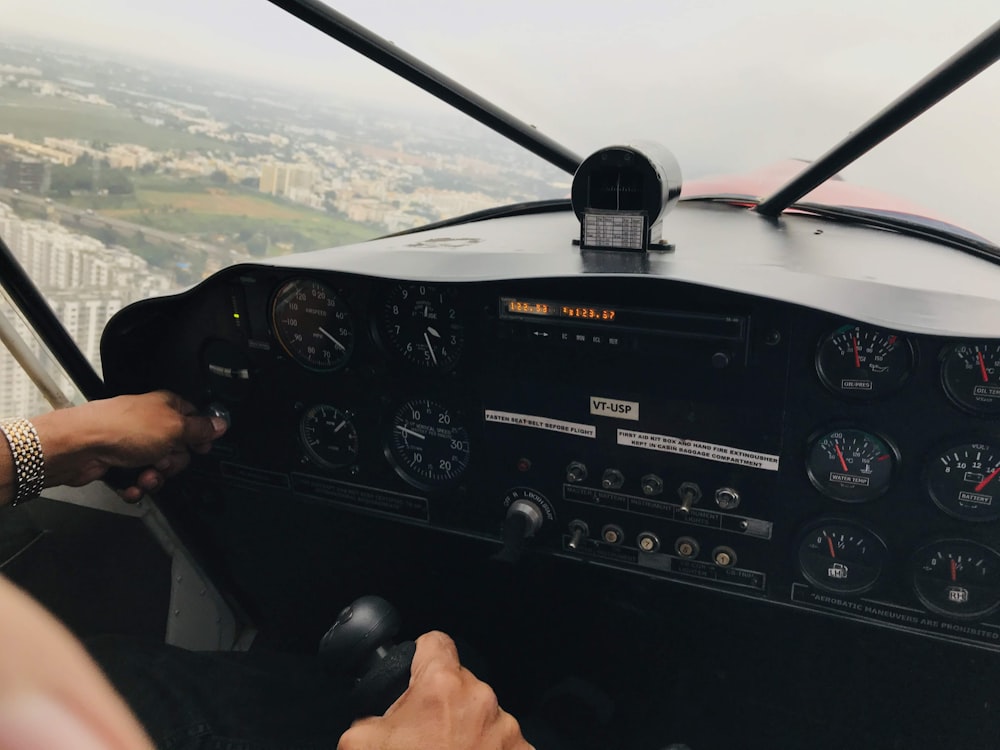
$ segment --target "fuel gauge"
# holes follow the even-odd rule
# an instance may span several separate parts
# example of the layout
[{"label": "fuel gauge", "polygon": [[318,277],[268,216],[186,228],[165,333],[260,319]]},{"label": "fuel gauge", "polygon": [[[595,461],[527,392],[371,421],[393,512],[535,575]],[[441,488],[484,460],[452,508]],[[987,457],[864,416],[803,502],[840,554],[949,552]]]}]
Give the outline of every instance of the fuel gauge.
[{"label": "fuel gauge", "polygon": [[887,552],[885,544],[875,533],[858,524],[838,521],[830,521],[819,524],[805,533],[799,546],[798,559],[800,570],[809,582],[826,591],[843,594],[860,594],[872,588],[880,577]]},{"label": "fuel gauge", "polygon": [[928,609],[943,615],[958,619],[975,619],[984,617],[1000,607],[1000,555],[989,547],[969,540],[941,540],[923,547],[914,556],[913,583],[917,596]]}]

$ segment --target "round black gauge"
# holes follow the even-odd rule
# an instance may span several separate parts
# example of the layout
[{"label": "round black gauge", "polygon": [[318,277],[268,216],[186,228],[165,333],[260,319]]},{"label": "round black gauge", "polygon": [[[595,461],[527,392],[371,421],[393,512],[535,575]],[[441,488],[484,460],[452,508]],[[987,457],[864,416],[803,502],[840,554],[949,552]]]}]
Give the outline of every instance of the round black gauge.
[{"label": "round black gauge", "polygon": [[822,382],[835,393],[854,399],[871,399],[893,392],[909,377],[914,365],[914,350],[909,340],[896,334],[861,325],[846,325],[837,329],[821,342],[816,355],[816,368]]},{"label": "round black gauge", "polygon": [[281,286],[275,296],[272,311],[272,320],[275,333],[280,345],[295,360],[311,370],[330,371],[343,367],[349,359],[354,346],[354,326],[351,314],[346,304],[331,288],[319,282],[305,279],[290,280]]},{"label": "round black gauge", "polygon": [[871,500],[885,493],[890,486],[898,456],[894,448],[885,440],[871,433],[858,429],[838,429],[815,437],[809,450],[807,461],[807,474],[813,485],[825,495],[837,500],[855,503]]},{"label": "round black gauge", "polygon": [[976,542],[958,539],[933,542],[920,549],[914,556],[912,576],[914,588],[919,599],[929,610],[957,619],[975,619],[984,617],[1000,607],[1000,557],[995,550]]},{"label": "round black gauge", "polygon": [[981,342],[954,346],[945,354],[942,364],[942,384],[947,395],[960,407],[970,412],[990,416],[1000,415],[1000,342]]},{"label": "round black gauge", "polygon": [[340,468],[353,464],[357,461],[359,450],[358,433],[352,421],[352,414],[332,406],[320,404],[309,408],[303,415],[300,421],[300,437],[308,458],[320,466],[333,469]]},{"label": "round black gauge", "polygon": [[380,336],[389,348],[411,365],[427,370],[447,370],[454,366],[459,359],[464,341],[463,324],[455,293],[448,289],[426,284],[400,284],[395,287],[387,299],[381,313]]},{"label": "round black gauge", "polygon": [[803,537],[798,550],[798,561],[801,573],[809,582],[826,591],[842,594],[860,594],[872,588],[880,577],[887,554],[886,546],[875,533],[860,525],[848,522],[828,521],[811,528]]},{"label": "round black gauge", "polygon": [[468,467],[470,459],[470,443],[468,433],[455,412],[439,402],[427,399],[417,399],[405,403],[393,414],[385,451],[387,456],[403,479],[417,487],[427,489],[449,485],[457,481]]},{"label": "round black gauge", "polygon": [[951,447],[938,455],[927,465],[926,478],[929,494],[938,507],[953,517],[968,521],[993,521],[1000,518],[1000,455],[991,445],[983,443],[967,443]]}]

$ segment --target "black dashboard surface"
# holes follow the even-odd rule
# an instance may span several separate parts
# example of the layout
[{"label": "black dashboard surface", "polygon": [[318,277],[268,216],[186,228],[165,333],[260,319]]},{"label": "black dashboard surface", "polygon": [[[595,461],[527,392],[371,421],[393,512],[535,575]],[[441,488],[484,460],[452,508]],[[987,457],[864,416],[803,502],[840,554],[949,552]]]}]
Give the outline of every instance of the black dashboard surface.
[{"label": "black dashboard surface", "polygon": [[[713,209],[689,211],[709,236],[727,222],[748,222],[760,257],[748,259],[732,248],[745,236],[728,234],[729,263],[716,245],[694,260],[681,240],[674,255],[649,258],[617,253],[582,258],[567,217],[516,218],[285,259],[281,264],[243,265],[224,270],[183,295],[136,304],[110,322],[101,346],[107,382],[116,393],[170,387],[201,406],[222,406],[231,414],[232,428],[178,492],[163,498],[167,508],[218,564],[254,615],[280,637],[309,623],[310,584],[332,577],[321,552],[324,537],[358,549],[402,544],[415,527],[481,557],[548,557],[597,565],[622,580],[659,580],[1000,650],[1000,428],[1000,340],[995,299],[931,288],[934,268],[904,271],[891,283],[889,270],[906,257],[935,258],[953,271],[977,270],[976,288],[988,289],[996,267],[926,243],[797,218],[778,228]],[[843,232],[842,262],[868,257],[850,276],[827,258],[831,246],[787,248],[785,244]],[[250,517],[237,530],[219,522],[241,501]],[[361,513],[357,536],[344,536],[343,523]],[[295,611],[274,611],[277,592]],[[500,235],[517,237],[504,254]]]}]

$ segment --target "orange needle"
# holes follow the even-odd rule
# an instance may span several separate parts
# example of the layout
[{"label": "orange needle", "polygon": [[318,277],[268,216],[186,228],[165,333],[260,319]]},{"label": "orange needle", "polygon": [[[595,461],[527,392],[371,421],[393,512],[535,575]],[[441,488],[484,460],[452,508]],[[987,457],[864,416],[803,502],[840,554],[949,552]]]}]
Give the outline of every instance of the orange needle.
[{"label": "orange needle", "polygon": [[950,561],[951,578],[953,582],[957,580],[957,568],[956,561],[952,558]]},{"label": "orange needle", "polygon": [[836,453],[838,457],[844,472],[849,474],[849,471],[839,445],[835,443],[834,445]]},{"label": "orange needle", "polygon": [[829,549],[831,553],[831,557],[835,558],[836,557],[833,543],[831,538],[827,536],[827,538]]},{"label": "orange needle", "polygon": [[852,342],[856,368],[860,368],[860,361],[858,349],[857,336],[852,334]]},{"label": "orange needle", "polygon": [[988,375],[984,360],[983,355],[980,350],[977,354],[983,380],[983,382],[988,382]]},{"label": "orange needle", "polygon": [[975,488],[975,492],[980,492],[996,477],[1000,474],[1000,467],[995,469],[978,484]]}]

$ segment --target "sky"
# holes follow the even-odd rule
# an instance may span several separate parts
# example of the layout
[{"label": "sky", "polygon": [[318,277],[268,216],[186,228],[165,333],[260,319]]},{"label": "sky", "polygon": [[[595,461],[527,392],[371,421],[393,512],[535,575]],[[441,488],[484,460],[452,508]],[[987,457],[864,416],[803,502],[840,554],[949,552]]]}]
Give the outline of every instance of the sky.
[{"label": "sky", "polygon": [[[329,4],[583,155],[607,145],[634,139],[659,140],[675,153],[687,177],[742,171],[790,157],[814,159],[999,18],[997,0],[838,0],[821,4],[799,0],[616,0],[607,2],[551,0],[329,0]],[[316,89],[326,96],[370,99],[425,113],[440,113],[445,107],[263,0],[86,0],[0,0],[4,28],[61,37],[103,48],[237,74],[266,83]],[[846,179],[901,195],[1000,243],[1000,210],[1000,66],[995,66],[844,172]]]}]

